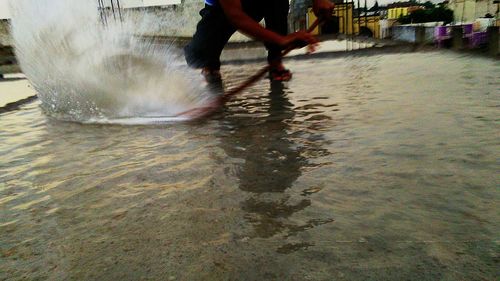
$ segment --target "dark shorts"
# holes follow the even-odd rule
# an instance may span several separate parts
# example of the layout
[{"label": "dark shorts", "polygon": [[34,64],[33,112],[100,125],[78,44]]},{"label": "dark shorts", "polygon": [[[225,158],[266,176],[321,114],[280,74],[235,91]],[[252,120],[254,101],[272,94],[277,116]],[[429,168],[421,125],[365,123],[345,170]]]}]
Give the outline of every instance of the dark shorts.
[{"label": "dark shorts", "polygon": [[[219,5],[211,6],[207,5],[199,12],[202,18],[198,24],[197,28],[192,40],[184,49],[187,63],[192,67],[197,68],[209,67],[213,69],[219,69],[221,64],[220,59],[221,52],[231,36],[235,33],[236,29],[228,20],[222,9]],[[288,18],[289,4],[288,0],[241,0],[244,12],[257,21],[265,20],[266,28],[282,35],[288,34]],[[272,61],[280,58],[282,49],[278,46],[270,44],[265,44],[268,51],[268,61]]]}]

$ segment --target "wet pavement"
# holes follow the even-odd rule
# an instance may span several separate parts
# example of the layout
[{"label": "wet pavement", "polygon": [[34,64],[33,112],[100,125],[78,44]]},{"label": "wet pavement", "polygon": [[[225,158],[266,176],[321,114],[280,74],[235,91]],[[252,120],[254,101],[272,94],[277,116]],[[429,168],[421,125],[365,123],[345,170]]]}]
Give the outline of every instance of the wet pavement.
[{"label": "wet pavement", "polygon": [[[37,101],[0,115],[0,280],[399,280],[495,280],[499,275],[499,234],[498,189],[500,73],[499,63],[488,59],[447,52],[427,52],[288,61],[288,65],[296,75],[289,84],[272,84],[262,81],[231,101],[221,113],[201,122],[145,126],[86,125],[58,121],[43,114]],[[224,66],[227,87],[235,86],[261,67],[257,64]],[[31,94],[24,81],[0,82],[0,87]]]}]

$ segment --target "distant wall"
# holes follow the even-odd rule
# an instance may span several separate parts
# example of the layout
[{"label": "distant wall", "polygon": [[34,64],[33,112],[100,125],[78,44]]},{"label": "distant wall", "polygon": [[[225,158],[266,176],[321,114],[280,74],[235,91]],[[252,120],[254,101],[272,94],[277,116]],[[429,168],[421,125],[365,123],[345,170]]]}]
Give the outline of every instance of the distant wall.
[{"label": "distant wall", "polygon": [[166,8],[156,7],[142,8],[126,9],[124,14],[127,20],[130,20],[139,24],[143,24],[145,20],[148,27],[147,35],[156,36],[170,36],[187,37],[192,36],[196,28],[196,24],[199,19],[198,11],[202,8],[202,1],[199,1],[200,3],[187,4],[180,6]]},{"label": "distant wall", "polygon": [[414,43],[432,43],[434,40],[434,26],[405,25],[401,25],[397,26],[392,26],[392,36],[393,40],[401,41],[405,42]]},{"label": "distant wall", "polygon": [[425,32],[424,43],[434,43],[434,37],[435,27],[425,27]]},{"label": "distant wall", "polygon": [[3,74],[14,73],[19,73],[20,71],[13,53],[13,49],[11,48],[12,44],[12,39],[9,32],[10,28],[9,22],[6,20],[0,20],[0,79]]},{"label": "distant wall", "polygon": [[[151,36],[185,37],[192,37],[196,29],[197,24],[201,17],[199,14],[204,5],[203,1],[195,1],[193,2],[186,2],[182,5],[171,6],[167,8],[155,7],[131,9],[126,9],[125,12],[126,17],[139,23],[143,21],[143,19],[147,19],[149,31],[146,35]],[[245,36],[237,32],[229,41],[247,41],[252,40]]]},{"label": "distant wall", "polygon": [[480,17],[484,17],[488,13],[492,15],[495,15],[497,7],[493,0],[450,0],[447,6],[450,9],[454,11],[454,19],[456,23],[469,23]]},{"label": "distant wall", "polygon": [[499,26],[495,26],[493,27],[489,27],[487,33],[488,31],[488,36],[489,44],[488,42],[489,52],[491,55],[500,57],[500,28]]},{"label": "distant wall", "polygon": [[416,42],[416,34],[415,27],[409,26],[394,26],[392,31],[393,39],[395,40],[414,43]]},{"label": "distant wall", "polygon": [[[156,7],[125,9],[124,15],[139,25],[145,19],[147,19],[148,33],[145,35],[153,36],[184,37],[191,37],[195,32],[197,23],[201,19],[199,12],[203,7],[203,1],[191,0],[181,5],[171,6],[167,8]],[[9,22],[6,20],[0,20],[0,44],[6,46],[12,46],[13,41],[9,31]],[[232,42],[243,42],[252,40],[246,36],[237,32],[231,39]]]},{"label": "distant wall", "polygon": [[10,34],[10,25],[8,21],[6,20],[0,20],[0,45],[7,46],[12,46],[12,38]]}]

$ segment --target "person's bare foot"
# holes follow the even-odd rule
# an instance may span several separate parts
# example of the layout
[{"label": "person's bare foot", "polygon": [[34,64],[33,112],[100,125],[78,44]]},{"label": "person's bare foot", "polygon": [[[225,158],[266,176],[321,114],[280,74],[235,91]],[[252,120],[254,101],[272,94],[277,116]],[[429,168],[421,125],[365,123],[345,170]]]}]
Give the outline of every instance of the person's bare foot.
[{"label": "person's bare foot", "polygon": [[269,78],[271,81],[275,81],[286,82],[291,80],[293,75],[292,74],[290,70],[286,69],[282,63],[277,63],[279,64],[271,64],[271,67],[269,73]]},{"label": "person's bare foot", "polygon": [[201,73],[204,77],[207,83],[211,84],[216,83],[221,83],[222,81],[222,77],[220,71],[220,70],[206,67],[202,69]]}]

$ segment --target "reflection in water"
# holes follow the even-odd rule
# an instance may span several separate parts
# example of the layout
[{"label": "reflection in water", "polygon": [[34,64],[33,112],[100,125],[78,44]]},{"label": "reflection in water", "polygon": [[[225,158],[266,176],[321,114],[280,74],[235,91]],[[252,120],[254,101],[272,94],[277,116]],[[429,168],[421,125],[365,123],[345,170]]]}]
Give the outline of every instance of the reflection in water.
[{"label": "reflection in water", "polygon": [[282,83],[273,83],[268,97],[263,98],[252,104],[252,107],[267,108],[267,114],[260,115],[257,126],[251,126],[257,121],[249,113],[246,117],[232,116],[227,116],[226,122],[234,123],[235,131],[230,138],[226,138],[223,142],[238,143],[236,150],[230,145],[223,145],[229,155],[246,160],[237,173],[240,180],[239,188],[243,190],[254,193],[273,192],[283,192],[290,187],[301,174],[300,168],[306,164],[306,159],[301,156],[300,149],[289,139],[288,130],[290,129],[289,122],[293,120],[295,114],[287,97]]},{"label": "reflection in water", "polygon": [[[243,111],[236,115],[230,113],[224,118],[230,127],[235,128],[231,135],[221,141],[221,147],[232,157],[245,160],[238,166],[236,174],[239,180],[239,188],[253,195],[242,203],[242,209],[248,213],[247,218],[254,226],[255,235],[259,237],[270,237],[287,230],[288,234],[309,228],[331,221],[331,220],[308,222],[306,226],[299,226],[283,222],[294,214],[312,205],[309,199],[294,200],[286,191],[291,188],[302,173],[302,169],[309,166],[309,160],[303,155],[309,150],[320,150],[321,143],[308,142],[306,146],[299,144],[294,140],[303,135],[305,131],[298,131],[292,126],[296,112],[285,91],[285,85],[280,82],[271,82],[268,96],[244,102]],[[258,120],[251,114],[245,114],[253,108],[264,108],[264,112],[260,112]],[[321,136],[316,132],[309,132],[318,136],[309,139],[321,140]],[[311,125],[310,127],[314,128],[319,126]]]}]

